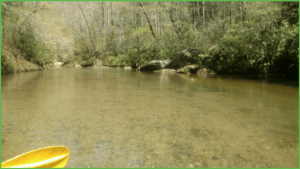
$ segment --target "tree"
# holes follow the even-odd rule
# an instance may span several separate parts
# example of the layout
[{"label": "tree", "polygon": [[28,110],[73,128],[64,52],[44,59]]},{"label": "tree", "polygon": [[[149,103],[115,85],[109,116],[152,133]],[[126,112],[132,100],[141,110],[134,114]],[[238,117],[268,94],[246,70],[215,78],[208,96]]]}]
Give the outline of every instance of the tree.
[{"label": "tree", "polygon": [[149,18],[148,17],[146,13],[142,4],[142,2],[139,2],[139,6],[140,5],[143,12],[148,22],[149,26],[150,29],[154,39],[156,38],[155,35],[154,31],[153,30],[152,25]]},{"label": "tree", "polygon": [[168,8],[167,2],[165,0],[165,8],[170,18],[170,20],[177,35],[180,40],[181,40],[181,35],[180,32],[181,34],[180,29],[180,25],[179,27],[176,23],[175,25],[175,21],[172,14]]},{"label": "tree", "polygon": [[78,3],[78,6],[80,9],[83,15],[86,22],[86,23],[88,30],[91,42],[92,42],[93,46],[94,52],[96,51],[92,36],[91,37],[91,33],[89,25],[84,13],[80,5]]},{"label": "tree", "polygon": [[203,29],[205,26],[205,2],[203,0],[202,4],[203,2]]}]

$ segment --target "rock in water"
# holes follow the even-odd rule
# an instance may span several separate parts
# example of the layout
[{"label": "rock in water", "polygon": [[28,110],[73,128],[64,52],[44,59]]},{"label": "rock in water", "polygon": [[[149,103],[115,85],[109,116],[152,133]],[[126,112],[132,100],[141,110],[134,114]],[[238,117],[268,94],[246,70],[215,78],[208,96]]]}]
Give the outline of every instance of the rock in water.
[{"label": "rock in water", "polygon": [[216,74],[213,70],[205,68],[201,68],[203,69],[199,69],[197,72],[197,74]]},{"label": "rock in water", "polygon": [[131,69],[133,68],[130,66],[125,66],[124,69],[132,70]]},{"label": "rock in water", "polygon": [[61,62],[55,62],[54,65],[54,67],[63,67],[61,66],[65,63]]},{"label": "rock in water", "polygon": [[138,69],[141,71],[153,71],[162,69],[168,64],[172,61],[169,60],[154,60],[145,64]]},{"label": "rock in water", "polygon": [[199,60],[199,54],[202,54],[202,51],[198,49],[192,49],[188,48],[183,51],[175,56],[169,64],[165,66],[165,68],[169,68],[176,69],[182,68],[187,65],[192,64],[196,64]]},{"label": "rock in water", "polygon": [[199,68],[199,66],[195,64],[191,65],[188,65],[183,68],[178,69],[177,72],[178,73],[193,74],[197,73],[197,72]]}]

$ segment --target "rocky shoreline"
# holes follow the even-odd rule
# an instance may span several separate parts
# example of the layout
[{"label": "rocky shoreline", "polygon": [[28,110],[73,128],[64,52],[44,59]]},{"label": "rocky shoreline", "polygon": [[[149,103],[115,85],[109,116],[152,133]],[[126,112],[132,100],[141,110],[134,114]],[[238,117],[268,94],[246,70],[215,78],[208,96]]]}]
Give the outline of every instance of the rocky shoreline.
[{"label": "rocky shoreline", "polygon": [[[150,71],[158,73],[161,72],[179,73],[186,74],[216,74],[213,71],[205,68],[200,69],[200,67],[196,64],[199,60],[194,58],[198,58],[198,55],[202,53],[200,50],[194,49],[186,49],[180,53],[175,56],[172,60],[154,60],[147,63],[139,67],[125,66],[122,68],[129,70],[135,69],[139,71]],[[34,71],[48,69],[52,68],[71,67],[79,68],[84,67],[78,64],[66,64],[63,62],[59,62],[55,61],[49,65],[45,65],[42,67],[35,64],[24,59],[24,57],[21,57],[21,54],[7,48],[2,49],[2,63],[1,74],[15,73],[19,72]],[[103,65],[103,62],[96,58],[95,64],[89,68],[109,68],[110,66]]]},{"label": "rocky shoreline", "polygon": [[[138,70],[142,71],[169,72],[175,72],[183,74],[214,74],[216,73],[212,70],[205,68],[200,68],[200,66],[196,64],[200,62],[203,58],[198,57],[201,54],[203,54],[201,50],[188,48],[183,51],[182,52],[177,54],[172,60],[154,60],[145,64],[138,68]],[[209,56],[205,57],[209,59]]]},{"label": "rocky shoreline", "polygon": [[[199,65],[203,59],[210,58],[210,56],[200,57],[198,56],[204,53],[197,49],[186,49],[178,54],[171,60],[153,60],[143,65],[138,67],[130,66],[108,66],[104,65],[100,59],[96,59],[93,66],[86,68],[103,68],[108,69],[106,68],[121,67],[127,70],[135,70],[143,72],[167,73],[190,74],[196,74],[201,76],[214,75],[218,73],[210,69],[201,67]],[[41,70],[54,68],[69,67],[81,68],[85,67],[77,63],[70,64],[66,64],[63,62],[58,62],[54,60],[54,62],[48,65],[44,65],[43,67],[37,65],[24,59],[21,54],[11,49],[7,48],[2,48],[1,69],[1,74],[24,72]],[[257,79],[264,80],[262,79],[269,80],[273,80],[266,76],[262,76]],[[274,80],[278,81],[277,79]]]}]

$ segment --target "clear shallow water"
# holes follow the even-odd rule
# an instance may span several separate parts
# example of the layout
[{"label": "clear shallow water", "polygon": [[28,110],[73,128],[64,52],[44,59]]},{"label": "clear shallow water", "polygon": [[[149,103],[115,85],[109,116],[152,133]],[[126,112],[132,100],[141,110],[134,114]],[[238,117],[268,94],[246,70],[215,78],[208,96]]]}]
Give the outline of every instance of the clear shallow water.
[{"label": "clear shallow water", "polygon": [[4,161],[25,152],[44,147],[59,145],[68,147],[70,151],[70,157],[66,167],[159,167],[261,167],[299,167],[299,88],[239,79],[215,77],[206,78],[193,75],[186,75],[166,73],[145,73],[120,69],[83,69],[63,68],[44,71],[5,75],[2,76],[1,107],[1,160]]}]

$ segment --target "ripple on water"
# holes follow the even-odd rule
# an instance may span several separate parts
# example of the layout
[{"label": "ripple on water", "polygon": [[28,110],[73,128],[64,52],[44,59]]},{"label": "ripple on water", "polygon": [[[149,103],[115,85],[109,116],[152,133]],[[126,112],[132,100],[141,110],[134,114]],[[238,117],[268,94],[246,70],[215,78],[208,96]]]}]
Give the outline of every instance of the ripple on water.
[{"label": "ripple on water", "polygon": [[73,167],[112,167],[116,168],[123,167],[195,167],[199,168],[258,167],[298,167],[298,151],[299,138],[298,89],[267,84],[238,80],[207,78],[194,78],[192,84],[189,76],[166,75],[162,78],[159,74],[125,71],[114,69],[85,69],[79,70],[61,69],[38,72],[34,72],[10,76],[9,80],[3,76],[2,91],[2,123],[1,127],[2,139],[2,158],[9,158],[25,151],[43,146],[56,145],[64,145],[70,149],[70,157],[66,167]]}]

